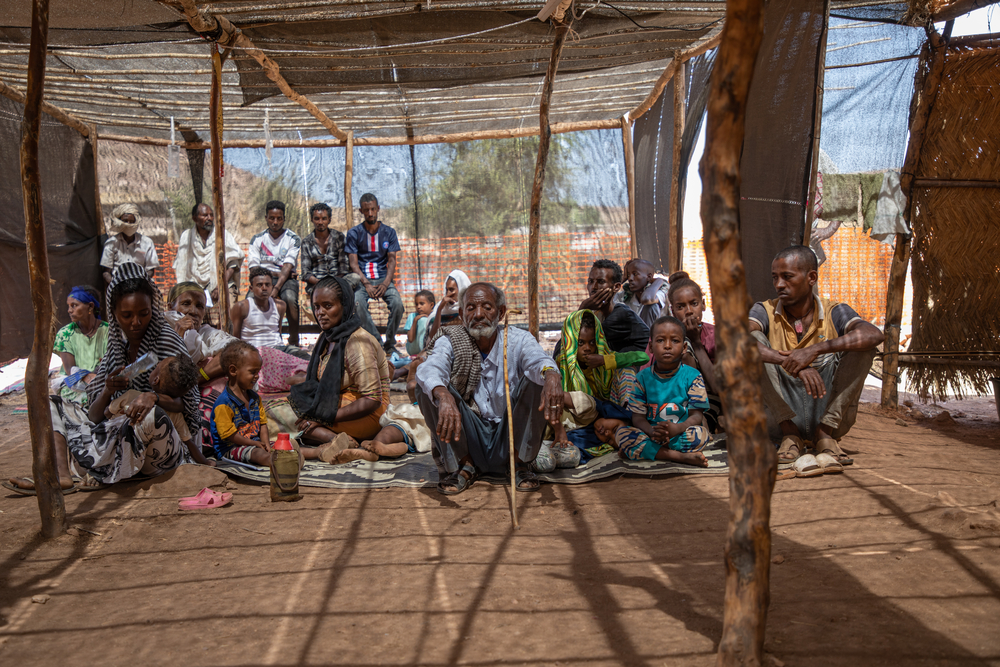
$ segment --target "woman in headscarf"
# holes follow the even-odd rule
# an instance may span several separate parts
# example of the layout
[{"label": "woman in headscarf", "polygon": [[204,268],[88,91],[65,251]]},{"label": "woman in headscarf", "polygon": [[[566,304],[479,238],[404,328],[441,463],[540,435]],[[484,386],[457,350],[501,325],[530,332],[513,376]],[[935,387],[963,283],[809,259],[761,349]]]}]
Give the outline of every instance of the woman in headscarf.
[{"label": "woman in headscarf", "polygon": [[62,359],[64,371],[67,377],[60,389],[60,395],[67,401],[79,402],[86,406],[87,397],[85,388],[94,378],[93,372],[104,355],[107,347],[109,323],[100,319],[99,293],[91,286],[75,286],[67,297],[67,307],[71,322],[57,332],[53,349]]},{"label": "woman in headscarf", "polygon": [[[563,380],[564,392],[583,392],[594,397],[598,416],[605,419],[621,419],[630,422],[634,400],[633,392],[637,367],[649,360],[647,353],[638,351],[618,353],[612,351],[605,338],[600,319],[591,310],[582,310],[571,313],[564,322],[560,349],[555,358]],[[613,451],[611,446],[599,440],[592,425],[567,432],[569,439],[581,449],[581,461]]]},{"label": "woman in headscarf", "polygon": [[[429,316],[429,324],[425,340],[425,348],[435,337],[442,326],[449,326],[455,324],[461,324],[461,317],[459,307],[462,297],[471,283],[470,279],[463,270],[453,270],[446,278],[444,285],[444,296],[435,305]],[[416,377],[416,371],[419,366],[426,358],[426,352],[413,356],[413,360],[407,367],[408,371],[407,380],[407,392],[411,402],[416,405],[415,389],[417,384]]]},{"label": "woman in headscarf", "polygon": [[[55,396],[50,397],[55,449],[54,456],[63,492],[94,489],[139,475],[152,477],[173,469],[191,458],[165,410],[181,412],[193,436],[193,447],[200,447],[199,395],[195,387],[178,400],[155,392],[150,383],[150,370],[128,380],[121,375],[122,371],[144,354],[151,353],[159,360],[187,354],[184,343],[164,319],[160,293],[145,271],[136,264],[126,263],[115,270],[106,298],[111,319],[106,353],[95,371],[96,376],[88,388],[89,410]],[[126,408],[123,416],[107,418],[105,411],[109,404],[130,388],[142,392]],[[34,495],[34,482],[29,478],[13,478],[3,485],[25,495]],[[78,483],[73,480],[70,464],[87,477]]]},{"label": "woman in headscarf", "polygon": [[381,343],[362,328],[360,319],[355,310],[354,292],[344,278],[328,277],[316,284],[312,296],[313,314],[322,331],[309,361],[305,381],[292,387],[288,398],[273,402],[266,406],[269,421],[273,420],[290,432],[300,431],[298,436],[305,459],[333,460],[329,447],[319,447],[331,443],[339,433],[346,434],[358,442],[373,439],[381,429],[379,419],[389,406],[390,369]]},{"label": "woman in headscarf", "polygon": [[124,263],[135,263],[145,270],[150,280],[159,264],[157,254],[152,240],[137,231],[141,221],[138,209],[134,204],[126,203],[114,207],[107,229],[111,235],[105,243],[100,263],[105,281],[110,284],[114,271]]},{"label": "woman in headscarf", "polygon": [[427,334],[426,341],[431,340],[443,324],[447,325],[461,322],[458,306],[465,292],[472,283],[464,270],[453,270],[446,278],[444,285],[444,297],[437,303],[429,316],[430,323]]}]

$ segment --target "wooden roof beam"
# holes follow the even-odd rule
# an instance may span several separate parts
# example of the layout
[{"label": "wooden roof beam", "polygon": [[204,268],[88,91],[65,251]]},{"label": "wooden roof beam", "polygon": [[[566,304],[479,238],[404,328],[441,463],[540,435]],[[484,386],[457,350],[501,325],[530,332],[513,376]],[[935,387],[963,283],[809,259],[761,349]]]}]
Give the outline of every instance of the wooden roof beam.
[{"label": "wooden roof beam", "polygon": [[[76,130],[83,136],[89,138],[91,133],[91,127],[78,118],[73,116],[61,109],[43,101],[41,103],[41,110],[58,121]],[[0,80],[0,94],[10,99],[23,105],[25,104],[25,95],[16,89]]]},{"label": "wooden roof beam", "polygon": [[180,0],[183,12],[189,24],[199,33],[223,46],[241,49],[256,60],[260,65],[269,79],[274,82],[285,96],[303,107],[325,127],[329,130],[332,135],[342,142],[347,142],[347,133],[342,130],[310,100],[296,92],[281,74],[278,64],[265,54],[237,27],[224,17],[213,15],[203,10],[199,10],[193,0]]}]

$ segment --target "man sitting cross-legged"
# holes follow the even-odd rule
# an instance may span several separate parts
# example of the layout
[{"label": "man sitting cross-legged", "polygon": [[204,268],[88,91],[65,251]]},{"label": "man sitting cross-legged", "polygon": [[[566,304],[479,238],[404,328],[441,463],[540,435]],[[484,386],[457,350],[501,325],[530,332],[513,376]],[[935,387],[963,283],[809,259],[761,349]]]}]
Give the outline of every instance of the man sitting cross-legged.
[{"label": "man sitting cross-legged", "polygon": [[838,470],[853,461],[840,448],[839,441],[855,423],[860,395],[877,347],[884,339],[882,332],[859,316],[850,306],[816,296],[812,291],[818,280],[816,255],[807,247],[799,245],[783,249],[772,262],[772,279],[778,298],[755,303],[750,312],[750,331],[757,340],[768,379],[762,388],[772,434],[780,427],[781,439],[778,456],[780,462],[795,462],[804,452],[803,438],[811,438],[818,460],[798,464],[799,472],[806,475]]},{"label": "man sitting cross-legged", "polygon": [[516,488],[521,491],[535,491],[540,484],[529,466],[539,453],[546,421],[556,427],[560,420],[564,403],[560,376],[555,361],[546,354],[533,336],[523,329],[511,328],[506,332],[498,328],[507,310],[503,291],[490,283],[475,283],[467,289],[459,304],[464,326],[444,327],[431,344],[427,360],[417,370],[417,399],[424,418],[433,435],[433,455],[442,479],[437,488],[445,495],[456,495],[471,486],[481,473],[505,473],[509,471],[508,423],[503,372],[503,349],[506,341],[516,452]]}]

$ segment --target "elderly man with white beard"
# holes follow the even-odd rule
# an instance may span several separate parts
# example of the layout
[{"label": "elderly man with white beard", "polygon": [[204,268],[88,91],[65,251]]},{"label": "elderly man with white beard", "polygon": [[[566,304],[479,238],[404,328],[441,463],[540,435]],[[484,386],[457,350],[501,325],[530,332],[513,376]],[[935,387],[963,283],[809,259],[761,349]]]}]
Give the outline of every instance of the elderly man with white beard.
[{"label": "elderly man with white beard", "polygon": [[[417,399],[424,418],[433,435],[433,455],[441,477],[437,489],[444,495],[455,495],[469,488],[482,473],[505,474],[509,471],[509,441],[503,368],[504,332],[499,325],[507,311],[504,292],[491,283],[475,283],[466,290],[461,302],[462,327],[443,327],[430,345],[428,358],[417,370]],[[511,392],[516,458],[516,486],[519,491],[539,490],[539,481],[530,468],[539,451],[546,422],[556,426],[563,413],[563,393],[556,363],[527,331],[510,327],[508,346],[508,376]]]}]

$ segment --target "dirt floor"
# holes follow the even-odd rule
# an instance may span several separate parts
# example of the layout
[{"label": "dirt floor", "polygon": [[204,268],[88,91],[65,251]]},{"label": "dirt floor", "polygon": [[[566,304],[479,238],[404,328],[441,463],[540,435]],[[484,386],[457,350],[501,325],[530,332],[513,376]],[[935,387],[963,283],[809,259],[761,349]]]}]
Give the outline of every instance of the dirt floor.
[{"label": "dirt floor", "polygon": [[[511,531],[506,489],[480,484],[453,500],[429,490],[395,489],[360,492],[307,489],[298,504],[271,504],[264,486],[229,482],[236,502],[212,513],[180,513],[175,499],[219,480],[211,470],[187,465],[166,480],[65,497],[73,533],[48,542],[37,537],[38,509],[33,499],[0,493],[0,664],[7,665],[499,665],[710,665],[721,634],[728,488],[725,476],[626,478],[573,487],[546,485],[540,493],[520,495],[522,530]],[[773,498],[773,562],[766,648],[771,665],[1000,665],[1000,428],[995,415],[981,409],[979,419],[885,415],[870,406],[844,443],[858,461],[845,474],[778,481]],[[0,398],[0,477],[26,473],[31,469],[25,417],[10,414],[24,395]]]}]

